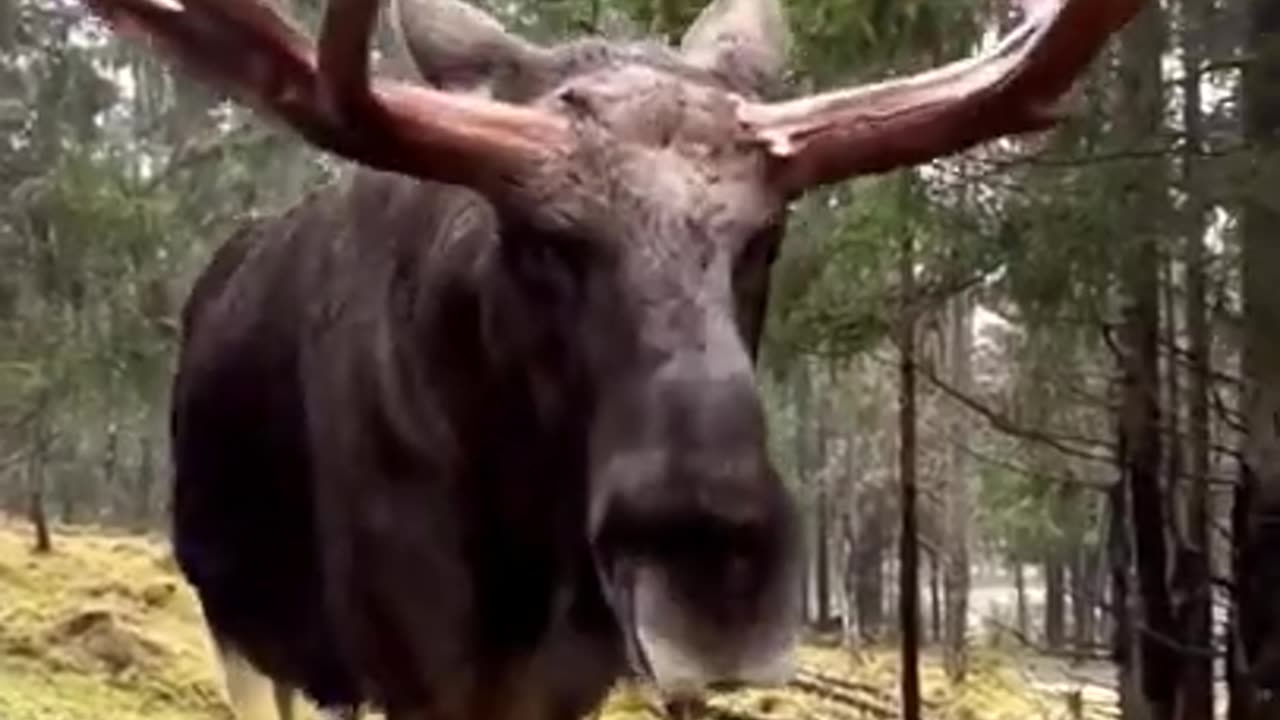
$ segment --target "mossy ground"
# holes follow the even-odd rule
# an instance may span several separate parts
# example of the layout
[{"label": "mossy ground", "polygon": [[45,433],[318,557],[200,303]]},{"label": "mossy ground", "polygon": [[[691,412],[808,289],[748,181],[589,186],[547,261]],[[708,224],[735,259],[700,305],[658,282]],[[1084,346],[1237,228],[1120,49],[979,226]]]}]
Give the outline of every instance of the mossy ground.
[{"label": "mossy ground", "polygon": [[[179,577],[162,539],[75,528],[56,528],[54,553],[34,555],[28,526],[0,516],[0,720],[232,720],[218,668],[193,594]],[[896,656],[889,650],[867,651],[856,658],[841,650],[806,647],[800,651],[802,684],[784,689],[746,691],[713,699],[702,712],[726,720],[849,720],[895,716],[898,675]],[[984,653],[976,657],[971,681],[957,687],[947,683],[934,659],[925,659],[923,678],[927,717],[939,720],[1026,720],[1067,718],[1064,701],[1030,689],[1008,658]],[[633,687],[620,687],[598,716],[602,720],[669,720],[649,693]]]},{"label": "mossy ground", "polygon": [[32,552],[31,534],[27,526],[0,518],[0,717],[4,720],[134,720],[167,720],[232,717],[221,698],[220,681],[194,596],[177,575],[163,544],[156,539],[71,528],[57,528],[54,552],[42,556]]}]

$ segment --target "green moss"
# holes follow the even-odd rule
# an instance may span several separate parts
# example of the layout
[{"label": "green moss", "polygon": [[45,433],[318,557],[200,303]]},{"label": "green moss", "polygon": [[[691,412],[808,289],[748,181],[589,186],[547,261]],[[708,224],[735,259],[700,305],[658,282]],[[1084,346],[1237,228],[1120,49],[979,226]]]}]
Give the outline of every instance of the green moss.
[{"label": "green moss", "polygon": [[146,718],[216,719],[232,716],[221,696],[219,677],[194,596],[174,573],[165,545],[155,538],[129,537],[76,528],[59,528],[53,554],[33,554],[28,528],[0,518],[0,719],[17,720],[24,718],[79,720]]},{"label": "green moss", "polygon": [[80,672],[53,670],[41,662],[20,658],[0,657],[0,716],[6,720],[72,720],[106,718],[113,720],[192,720],[196,718],[219,718],[228,720],[233,716],[225,707],[192,707],[140,689],[126,679],[113,681]]},{"label": "green moss", "polygon": [[[222,687],[222,671],[217,667],[194,595],[178,574],[165,542],[158,538],[137,537],[79,528],[56,528],[54,554],[32,554],[30,528],[0,516],[0,720],[232,720]],[[805,676],[819,680],[814,687],[746,690],[709,699],[705,717],[687,717],[680,720],[798,720],[891,717],[897,704],[898,660],[892,649],[872,649],[855,656],[837,648],[803,647],[797,656]],[[931,720],[1021,720],[1062,715],[1063,699],[1030,690],[1009,656],[983,651],[974,656],[970,681],[957,686],[945,681],[936,658],[928,654],[923,661],[923,693]],[[656,695],[645,687],[623,682],[594,716],[595,720],[669,720]]]}]

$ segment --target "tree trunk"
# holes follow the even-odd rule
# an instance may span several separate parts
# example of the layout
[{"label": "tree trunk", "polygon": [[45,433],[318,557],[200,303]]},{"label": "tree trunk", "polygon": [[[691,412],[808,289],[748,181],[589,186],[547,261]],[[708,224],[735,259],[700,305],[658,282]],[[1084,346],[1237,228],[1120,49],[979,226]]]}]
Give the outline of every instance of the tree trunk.
[{"label": "tree trunk", "polygon": [[1185,311],[1188,339],[1188,424],[1187,428],[1189,485],[1183,499],[1184,531],[1176,561],[1174,590],[1179,598],[1176,609],[1178,630],[1184,644],[1203,653],[1184,656],[1175,701],[1177,720],[1194,720],[1213,717],[1212,600],[1210,577],[1212,541],[1209,532],[1210,417],[1209,412],[1210,335],[1206,306],[1207,289],[1204,240],[1206,221],[1204,190],[1200,185],[1197,167],[1203,134],[1200,66],[1205,55],[1199,37],[1207,23],[1206,0],[1182,0],[1183,51],[1183,73],[1185,152],[1182,162],[1182,180],[1188,194],[1185,244],[1186,300]]},{"label": "tree trunk", "polygon": [[[1243,212],[1243,253],[1244,343],[1242,363],[1245,385],[1242,407],[1245,423],[1243,496],[1239,501],[1244,507],[1241,534],[1237,537],[1240,567],[1236,580],[1240,590],[1239,629],[1243,652],[1238,681],[1247,679],[1237,698],[1246,705],[1240,716],[1255,720],[1280,717],[1280,561],[1280,429],[1280,285],[1276,281],[1280,260],[1280,244],[1275,235],[1280,223],[1280,211],[1276,208],[1274,186],[1259,172],[1245,193]],[[1280,5],[1273,0],[1251,0],[1247,56],[1253,58],[1244,70],[1243,95],[1245,134],[1255,168],[1273,170],[1280,161],[1280,31]]]},{"label": "tree trunk", "polygon": [[[796,480],[799,485],[804,486],[808,479],[810,461],[808,428],[807,423],[810,412],[810,392],[807,362],[802,357],[796,364],[793,382],[794,403],[796,415],[794,446]],[[799,605],[802,622],[807,623],[810,617],[811,573],[812,553],[805,552],[804,568],[798,573],[799,581]]]},{"label": "tree trunk", "polygon": [[139,439],[139,462],[137,486],[134,495],[134,518],[139,527],[147,527],[152,523],[151,495],[155,482],[153,447],[151,437],[144,432]]},{"label": "tree trunk", "polygon": [[1029,623],[1028,606],[1026,592],[1024,564],[1019,561],[1014,561],[1012,565],[1014,580],[1016,608],[1016,628],[1020,638],[1027,638],[1029,631]]},{"label": "tree trunk", "polygon": [[1114,590],[1110,569],[1112,547],[1109,541],[1112,524],[1111,514],[1113,510],[1109,495],[1106,501],[1105,525],[1102,529],[1103,536],[1093,560],[1091,579],[1091,596],[1094,600],[1093,607],[1094,628],[1093,640],[1096,646],[1105,646],[1115,631],[1115,623],[1118,607],[1112,594]]},{"label": "tree trunk", "polygon": [[860,514],[862,525],[859,535],[856,600],[859,630],[864,640],[873,642],[882,636],[884,629],[885,602],[884,569],[888,534],[886,513],[888,509],[884,496],[885,490],[881,488],[869,488],[867,500],[868,509]]},{"label": "tree trunk", "polygon": [[48,553],[52,551],[52,540],[46,506],[45,480],[46,456],[48,441],[43,406],[32,421],[32,447],[28,458],[27,477],[29,500],[29,518],[35,533],[35,549],[37,553]]},{"label": "tree trunk", "polygon": [[78,512],[78,498],[76,494],[78,484],[72,477],[61,475],[55,478],[58,482],[54,483],[55,496],[60,507],[60,520],[66,525],[73,525],[79,523]]},{"label": "tree trunk", "polygon": [[810,563],[807,557],[801,560],[802,568],[797,574],[798,582],[797,592],[799,600],[798,609],[800,622],[805,625],[809,623],[810,614],[809,610],[811,605],[810,600]]},{"label": "tree trunk", "polygon": [[121,508],[120,500],[127,501],[127,494],[123,497],[117,491],[117,472],[119,456],[119,439],[118,426],[114,419],[113,414],[109,411],[106,426],[106,434],[100,470],[100,487],[103,491],[100,496],[107,498],[112,510],[117,510]]},{"label": "tree trunk", "polygon": [[[1127,720],[1140,720],[1145,717],[1140,683],[1141,657],[1138,651],[1135,630],[1138,614],[1131,606],[1135,601],[1130,590],[1132,583],[1132,540],[1128,527],[1129,491],[1124,479],[1125,472],[1122,460],[1119,467],[1122,480],[1109,489],[1110,519],[1107,534],[1112,610],[1109,614],[1111,621],[1113,658],[1118,670],[1118,688],[1121,717]],[[1125,435],[1119,431],[1119,457],[1123,459],[1127,453]]]},{"label": "tree trunk", "polygon": [[1163,322],[1163,337],[1160,343],[1166,348],[1163,365],[1160,370],[1164,388],[1162,403],[1162,419],[1165,426],[1163,447],[1165,459],[1165,497],[1168,526],[1175,541],[1182,529],[1178,524],[1183,471],[1181,415],[1178,369],[1182,363],[1178,357],[1178,320],[1176,316],[1178,310],[1176,282],[1176,263],[1172,257],[1162,264],[1162,271],[1159,280],[1163,297],[1161,311]]},{"label": "tree trunk", "polygon": [[858,585],[857,540],[853,520],[853,501],[848,501],[841,515],[841,532],[843,540],[844,556],[842,579],[842,588],[844,599],[843,631],[845,648],[851,652],[856,652],[861,644],[858,637],[861,628],[858,619],[857,595]]},{"label": "tree trunk", "polygon": [[929,639],[933,642],[939,642],[942,636],[942,626],[943,622],[942,615],[942,587],[941,550],[935,547],[926,550],[930,565],[929,589],[930,597],[930,632]]},{"label": "tree trunk", "polygon": [[[902,301],[899,336],[900,362],[899,432],[900,514],[899,622],[901,631],[901,703],[903,720],[920,720],[920,698],[918,666],[920,617],[918,608],[919,594],[916,465],[917,458],[916,435],[916,389],[914,291],[914,243],[910,229],[904,228],[900,261],[900,280]],[[903,177],[904,184],[910,180]]]},{"label": "tree trunk", "polygon": [[1234,542],[1231,560],[1232,577],[1236,584],[1233,589],[1228,628],[1226,665],[1228,704],[1228,720],[1254,720],[1254,703],[1251,686],[1246,670],[1248,662],[1245,656],[1244,625],[1249,619],[1245,589],[1240,581],[1245,577],[1246,560],[1244,546],[1247,539],[1247,519],[1249,514],[1251,475],[1246,461],[1241,459],[1241,482],[1235,493],[1231,516],[1232,535]]},{"label": "tree trunk", "polygon": [[1134,268],[1131,302],[1125,324],[1125,389],[1121,412],[1126,451],[1123,459],[1130,495],[1130,527],[1133,533],[1139,599],[1137,627],[1143,627],[1139,645],[1142,695],[1148,704],[1151,720],[1171,717],[1177,658],[1166,643],[1174,636],[1169,594],[1165,576],[1167,561],[1165,503],[1160,481],[1160,414],[1158,402],[1158,292],[1154,275],[1155,247],[1151,246],[1143,254],[1151,264],[1149,276]]},{"label": "tree trunk", "polygon": [[[951,446],[949,450],[945,516],[945,597],[947,602],[944,633],[942,640],[944,668],[949,678],[956,682],[963,681],[967,671],[966,637],[967,633],[970,584],[969,529],[971,509],[971,486],[967,448],[970,443],[967,420],[963,408],[953,405],[951,424]],[[958,392],[969,393],[972,382],[972,337],[973,299],[969,293],[962,293],[953,300],[950,315],[950,340],[947,344],[950,352],[951,382]]]},{"label": "tree trunk", "polygon": [[1093,552],[1090,546],[1082,543],[1076,551],[1070,574],[1070,593],[1072,616],[1071,630],[1074,648],[1074,656],[1077,661],[1085,659],[1092,650],[1094,629],[1093,616],[1094,603],[1092,596],[1092,562]]},{"label": "tree trunk", "polygon": [[844,473],[841,486],[842,490],[839,506],[839,529],[843,554],[840,577],[842,598],[843,644],[850,653],[856,653],[860,644],[857,635],[859,631],[857,620],[857,563],[859,547],[855,522],[855,509],[862,503],[858,483],[858,464],[855,456],[858,445],[855,439],[855,431],[851,427],[845,439]]},{"label": "tree trunk", "polygon": [[[1139,692],[1129,693],[1127,711],[1144,720],[1170,720],[1179,659],[1168,643],[1176,637],[1167,582],[1166,504],[1161,482],[1160,335],[1159,229],[1152,227],[1151,219],[1167,215],[1163,159],[1150,163],[1135,163],[1131,173],[1121,177],[1128,181],[1130,225],[1125,228],[1135,246],[1121,269],[1121,293],[1124,304],[1120,343],[1123,386],[1119,419],[1124,451],[1121,460],[1129,494],[1129,525],[1132,532],[1138,601],[1131,606],[1138,613],[1131,630],[1142,629],[1131,648],[1128,683]],[[1122,139],[1137,147],[1158,135],[1161,129],[1163,105],[1160,61],[1163,44],[1163,17],[1159,5],[1148,6],[1126,31],[1121,46]]]},{"label": "tree trunk", "polygon": [[1065,577],[1064,566],[1059,553],[1056,549],[1050,552],[1044,563],[1044,638],[1046,647],[1052,651],[1058,651],[1063,648],[1065,637]]},{"label": "tree trunk", "polygon": [[830,627],[832,619],[830,569],[828,526],[829,501],[825,488],[820,486],[815,501],[815,527],[813,540],[815,544],[814,561],[816,603],[815,614],[815,626],[824,631]]},{"label": "tree trunk", "polygon": [[30,501],[29,516],[35,532],[35,549],[37,553],[48,553],[52,551],[52,540],[45,507],[43,488],[38,485],[30,491]]},{"label": "tree trunk", "polygon": [[815,567],[816,625],[824,633],[831,625],[831,594],[829,544],[829,515],[830,509],[827,465],[829,424],[828,405],[820,391],[815,401],[817,417],[816,448],[811,481],[815,484],[814,563]]}]

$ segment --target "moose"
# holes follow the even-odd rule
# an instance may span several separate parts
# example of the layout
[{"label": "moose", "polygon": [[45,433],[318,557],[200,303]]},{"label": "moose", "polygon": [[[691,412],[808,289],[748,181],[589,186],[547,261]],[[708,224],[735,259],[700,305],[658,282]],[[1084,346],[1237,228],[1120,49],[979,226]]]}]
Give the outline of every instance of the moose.
[{"label": "moose", "polygon": [[790,40],[779,0],[713,0],[676,46],[588,38],[546,48],[513,36],[487,13],[457,0],[395,0],[388,18],[419,81],[371,72],[370,36],[379,13],[378,0],[329,0],[314,42],[266,0],[85,0],[115,31],[152,43],[180,67],[292,129],[312,145],[360,167],[284,214],[249,224],[218,248],[183,307],[180,354],[172,392],[173,542],[179,566],[196,591],[216,642],[325,707],[378,706],[393,720],[572,720],[595,706],[619,677],[639,677],[671,697],[784,679],[797,631],[797,512],[767,453],[765,416],[753,376],[771,279],[791,202],[815,187],[929,161],[996,138],[1046,130],[1057,121],[1056,105],[1113,36],[1142,8],[1142,0],[1040,0],[1024,3],[1022,22],[990,50],[921,74],[785,100],[778,91]]}]

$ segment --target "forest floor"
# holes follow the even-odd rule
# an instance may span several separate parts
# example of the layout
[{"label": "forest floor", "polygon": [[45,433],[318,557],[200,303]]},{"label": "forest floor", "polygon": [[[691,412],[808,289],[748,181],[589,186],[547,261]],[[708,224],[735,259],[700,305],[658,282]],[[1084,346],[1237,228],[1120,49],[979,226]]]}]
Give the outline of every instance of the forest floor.
[{"label": "forest floor", "polygon": [[[56,528],[54,553],[40,556],[32,553],[29,527],[0,517],[0,720],[231,720],[221,680],[193,593],[178,575],[162,539],[80,528]],[[867,650],[856,657],[842,650],[806,646],[798,652],[802,670],[786,688],[745,691],[711,698],[692,720],[882,720],[897,717],[897,658],[891,650]],[[959,686],[946,682],[935,657],[927,656],[922,666],[926,717],[932,720],[1055,720],[1072,718],[1068,699],[1081,687],[1062,664],[1048,659],[977,650],[970,679]],[[603,709],[598,720],[668,720],[647,692],[621,686]],[[1097,720],[1113,716],[1104,702],[1086,700],[1082,717]]]}]

